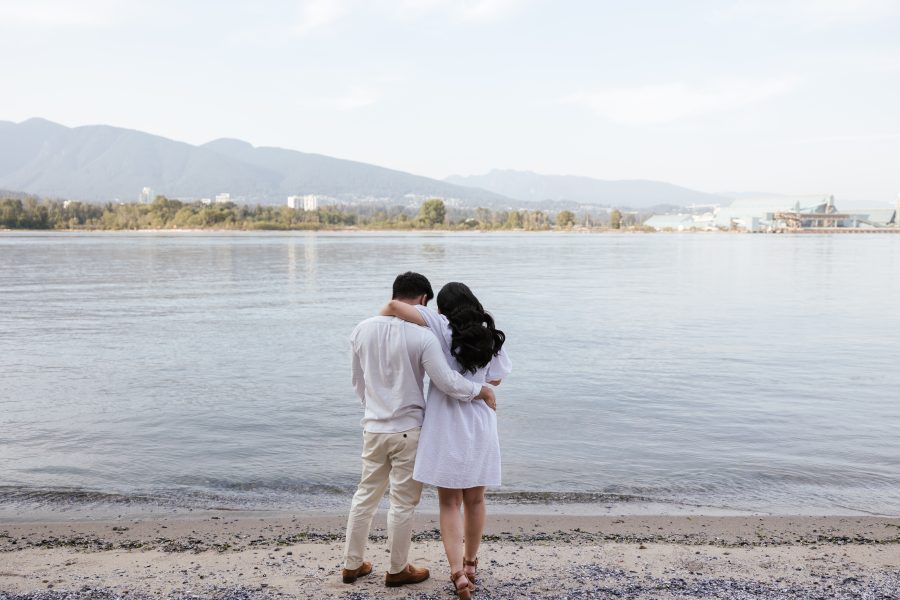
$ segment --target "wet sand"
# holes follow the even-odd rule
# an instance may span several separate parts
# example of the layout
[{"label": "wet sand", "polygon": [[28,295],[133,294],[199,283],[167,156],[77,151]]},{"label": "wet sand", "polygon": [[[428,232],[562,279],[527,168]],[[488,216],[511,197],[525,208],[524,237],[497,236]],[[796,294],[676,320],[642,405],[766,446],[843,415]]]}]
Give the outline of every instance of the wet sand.
[{"label": "wet sand", "polygon": [[[491,514],[482,549],[477,598],[856,598],[900,598],[900,518],[866,516],[838,517],[732,516],[602,516]],[[382,584],[387,562],[384,512],[377,515],[367,553],[375,572],[351,585],[340,582],[344,515],[229,511],[212,511],[203,513],[130,515],[113,518],[0,522],[0,598],[216,597],[221,598],[453,598],[434,514],[418,514],[410,560],[433,571],[431,579],[419,585],[390,590]]]}]

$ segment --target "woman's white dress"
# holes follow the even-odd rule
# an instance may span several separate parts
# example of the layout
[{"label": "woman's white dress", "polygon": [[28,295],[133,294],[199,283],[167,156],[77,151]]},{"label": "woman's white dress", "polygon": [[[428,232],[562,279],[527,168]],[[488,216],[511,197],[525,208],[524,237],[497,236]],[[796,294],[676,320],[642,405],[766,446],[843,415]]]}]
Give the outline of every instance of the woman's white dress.
[{"label": "woman's white dress", "polygon": [[[421,430],[413,477],[417,481],[444,488],[463,489],[479,486],[498,486],[501,482],[501,462],[496,415],[483,401],[463,402],[449,398],[433,384],[429,384],[424,421]],[[449,323],[444,316],[426,307],[416,306],[420,313],[439,341],[450,366],[461,373],[461,368],[450,352],[452,333]],[[505,378],[511,371],[511,363],[504,349],[487,366],[473,373],[469,372],[462,373],[467,379],[479,383]]]}]

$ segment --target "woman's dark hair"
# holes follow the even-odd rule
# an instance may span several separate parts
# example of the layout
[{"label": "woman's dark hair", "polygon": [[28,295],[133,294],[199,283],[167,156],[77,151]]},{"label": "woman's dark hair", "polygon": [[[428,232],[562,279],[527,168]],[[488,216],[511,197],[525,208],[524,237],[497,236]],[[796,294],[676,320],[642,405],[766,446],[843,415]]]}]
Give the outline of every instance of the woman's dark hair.
[{"label": "woman's dark hair", "polygon": [[490,363],[492,357],[499,353],[505,340],[505,334],[496,328],[492,316],[486,312],[471,290],[464,283],[451,282],[444,285],[437,296],[437,305],[439,310],[448,320],[452,331],[451,352],[465,371],[474,372]]}]

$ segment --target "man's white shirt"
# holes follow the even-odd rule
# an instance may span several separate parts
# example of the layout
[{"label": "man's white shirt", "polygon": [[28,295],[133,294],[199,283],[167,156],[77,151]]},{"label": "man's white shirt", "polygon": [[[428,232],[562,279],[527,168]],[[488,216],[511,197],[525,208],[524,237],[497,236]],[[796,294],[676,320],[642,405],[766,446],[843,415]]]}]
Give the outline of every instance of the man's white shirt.
[{"label": "man's white shirt", "polygon": [[437,339],[429,329],[392,317],[378,316],[362,321],[353,331],[350,338],[352,358],[352,383],[365,408],[362,424],[365,431],[376,433],[396,433],[422,426],[425,404],[423,374],[428,373],[431,382],[453,399],[470,402],[481,390],[481,385],[468,380],[450,368]]}]

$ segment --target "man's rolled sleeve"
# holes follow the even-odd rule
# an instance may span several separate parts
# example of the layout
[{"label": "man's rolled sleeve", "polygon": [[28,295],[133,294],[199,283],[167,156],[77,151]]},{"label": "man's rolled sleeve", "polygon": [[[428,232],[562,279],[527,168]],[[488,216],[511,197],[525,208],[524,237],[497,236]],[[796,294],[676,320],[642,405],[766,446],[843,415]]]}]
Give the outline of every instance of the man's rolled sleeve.
[{"label": "man's rolled sleeve", "polygon": [[351,357],[351,377],[352,383],[361,403],[365,406],[365,382],[364,373],[356,346],[355,339],[356,331],[351,339],[350,343]]},{"label": "man's rolled sleeve", "polygon": [[461,401],[472,401],[481,390],[481,385],[466,379],[460,374],[451,369],[437,340],[430,335],[425,344],[422,356],[423,366],[432,383],[451,398]]}]

